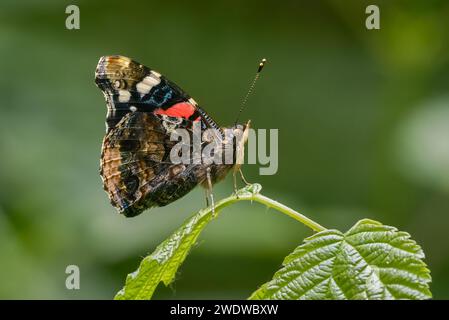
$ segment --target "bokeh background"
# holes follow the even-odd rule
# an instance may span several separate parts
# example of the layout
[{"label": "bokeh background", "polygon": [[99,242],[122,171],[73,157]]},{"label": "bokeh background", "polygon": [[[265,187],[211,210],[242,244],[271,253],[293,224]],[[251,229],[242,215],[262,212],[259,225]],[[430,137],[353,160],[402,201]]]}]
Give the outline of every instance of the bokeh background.
[{"label": "bokeh background", "polygon": [[[251,119],[255,128],[279,128],[279,170],[275,176],[258,176],[258,165],[246,165],[244,170],[248,179],[262,184],[264,194],[295,208],[325,226],[345,230],[362,218],[368,217],[410,232],[415,240],[422,245],[433,277],[431,288],[436,298],[449,298],[449,3],[445,1],[236,1],[23,1],[1,0],[0,10],[0,298],[110,299],[123,286],[126,274],[136,269],[141,258],[151,251],[196,210],[204,206],[203,191],[198,189],[168,207],[152,210],[132,219],[123,218],[110,206],[98,173],[101,142],[104,133],[105,101],[92,80],[99,56],[111,54],[127,55],[163,73],[187,91],[222,125],[232,123],[260,58],[266,57],[269,62],[241,119]],[[288,217],[257,204],[239,203],[227,209],[205,231],[170,288],[158,288],[155,298],[245,298],[280,267],[283,258],[312,232]],[[365,9],[368,4],[379,4],[381,12],[381,30],[369,31],[365,29]],[[65,267],[70,264],[79,265],[81,272],[81,290],[70,291],[65,288]],[[81,30],[67,30],[65,9],[68,4],[78,4],[81,12]],[[214,188],[217,199],[232,192],[232,178]]]}]

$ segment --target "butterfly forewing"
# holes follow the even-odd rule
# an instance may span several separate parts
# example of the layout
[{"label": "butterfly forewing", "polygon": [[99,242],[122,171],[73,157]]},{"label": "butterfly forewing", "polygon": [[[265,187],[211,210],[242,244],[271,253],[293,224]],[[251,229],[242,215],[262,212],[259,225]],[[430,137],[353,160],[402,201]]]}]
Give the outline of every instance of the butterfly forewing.
[{"label": "butterfly forewing", "polygon": [[146,112],[153,112],[157,111],[162,114],[165,111],[169,112],[170,108],[178,108],[179,115],[187,119],[196,120],[201,116],[201,111],[194,100],[186,93],[175,84],[167,79],[159,73],[135,61],[123,56],[106,56],[101,58],[97,66],[95,77],[96,84],[103,91],[108,107],[108,113],[106,121],[108,131],[116,125],[127,113],[135,111]]}]

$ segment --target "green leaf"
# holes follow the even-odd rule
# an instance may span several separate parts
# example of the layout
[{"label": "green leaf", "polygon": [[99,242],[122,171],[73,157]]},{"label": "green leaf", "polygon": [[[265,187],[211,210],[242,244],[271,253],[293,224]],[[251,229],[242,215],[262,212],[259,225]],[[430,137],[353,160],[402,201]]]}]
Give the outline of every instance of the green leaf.
[{"label": "green leaf", "polygon": [[252,294],[250,298],[255,300],[262,299],[427,299],[432,297],[428,287],[431,280],[430,272],[423,261],[424,254],[421,248],[411,239],[409,233],[398,231],[395,227],[385,226],[378,222],[366,219],[360,221],[345,234],[336,230],[328,230],[320,232],[308,238],[288,256],[284,260],[282,269],[275,273],[273,279],[262,286]]},{"label": "green leaf", "polygon": [[[117,293],[114,299],[118,300],[139,299],[151,299],[152,296],[159,283],[163,282],[167,287],[174,279],[178,269],[185,259],[201,232],[210,221],[214,218],[210,207],[200,211],[188,220],[176,231],[168,238],[157,247],[153,253],[145,257],[141,262],[139,267],[135,272],[128,274],[124,288]],[[252,196],[260,191],[260,185],[256,184],[244,188],[238,191],[238,196],[234,195],[218,202],[215,207],[216,215],[223,208],[230,204]]]},{"label": "green leaf", "polygon": [[191,248],[195,243],[200,233],[211,219],[211,215],[209,211],[201,211],[190,219],[167,239],[158,246],[154,252],[142,260],[138,269],[127,276],[125,287],[116,294],[115,299],[119,300],[138,299],[151,299],[156,288],[161,281],[167,286],[173,281],[179,266],[182,264]]}]

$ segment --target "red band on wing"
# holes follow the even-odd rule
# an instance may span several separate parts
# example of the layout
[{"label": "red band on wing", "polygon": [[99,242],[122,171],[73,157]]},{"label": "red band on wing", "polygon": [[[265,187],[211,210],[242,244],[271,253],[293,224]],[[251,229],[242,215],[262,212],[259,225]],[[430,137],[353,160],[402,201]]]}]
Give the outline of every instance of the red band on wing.
[{"label": "red band on wing", "polygon": [[187,119],[195,112],[195,108],[190,103],[184,102],[180,102],[164,110],[165,109],[160,109],[160,108],[154,111],[154,114],[160,114],[169,116],[174,117],[181,117]]}]

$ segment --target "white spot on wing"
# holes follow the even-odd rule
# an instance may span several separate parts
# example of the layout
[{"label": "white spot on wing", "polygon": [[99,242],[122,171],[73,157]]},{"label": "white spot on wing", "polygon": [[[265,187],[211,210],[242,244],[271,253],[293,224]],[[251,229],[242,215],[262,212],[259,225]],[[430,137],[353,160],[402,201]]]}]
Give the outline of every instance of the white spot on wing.
[{"label": "white spot on wing", "polygon": [[155,71],[151,71],[151,72],[156,78],[160,78],[161,76],[161,74]]},{"label": "white spot on wing", "polygon": [[128,102],[131,96],[131,93],[129,91],[125,90],[119,90],[119,94],[118,98],[119,102],[125,103],[123,102]]},{"label": "white spot on wing", "polygon": [[130,111],[134,112],[137,111],[137,107],[133,106],[130,106]]},{"label": "white spot on wing", "polygon": [[160,83],[160,79],[158,78],[153,77],[149,75],[150,76],[146,76],[141,82],[137,83],[136,87],[138,92],[140,93],[141,97],[149,93],[152,88]]},{"label": "white spot on wing", "polygon": [[194,106],[197,106],[198,105],[196,101],[192,98],[191,98],[187,101]]}]

